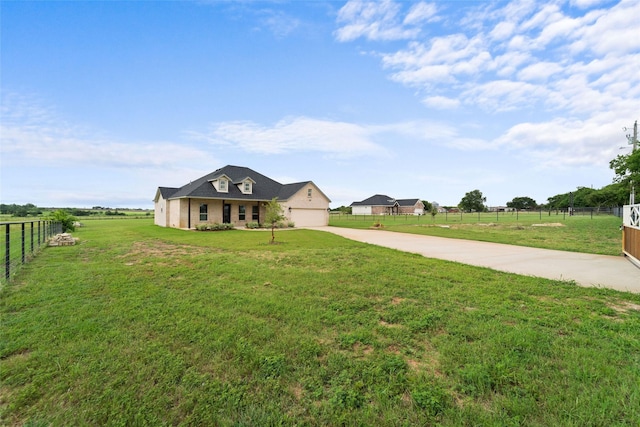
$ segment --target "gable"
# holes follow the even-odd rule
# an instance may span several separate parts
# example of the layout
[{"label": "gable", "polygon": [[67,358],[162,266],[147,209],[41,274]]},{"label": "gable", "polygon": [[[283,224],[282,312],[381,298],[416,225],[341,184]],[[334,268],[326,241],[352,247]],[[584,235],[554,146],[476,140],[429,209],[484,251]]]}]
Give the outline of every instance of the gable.
[{"label": "gable", "polygon": [[[283,185],[278,195],[278,200],[286,201],[295,196],[302,197],[306,197],[310,198],[319,197],[323,198],[327,200],[327,202],[332,202],[312,181],[303,182]],[[311,194],[310,197],[308,191],[311,190]],[[304,194],[297,194],[301,192]]]}]

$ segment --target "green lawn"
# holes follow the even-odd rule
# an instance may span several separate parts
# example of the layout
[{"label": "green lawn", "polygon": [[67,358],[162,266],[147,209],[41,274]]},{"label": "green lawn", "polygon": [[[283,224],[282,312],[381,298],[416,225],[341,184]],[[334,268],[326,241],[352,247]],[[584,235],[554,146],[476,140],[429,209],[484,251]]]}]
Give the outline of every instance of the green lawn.
[{"label": "green lawn", "polygon": [[601,426],[640,425],[640,295],[580,287],[567,283],[501,273],[358,243],[327,233],[309,230],[276,231],[276,245],[269,245],[270,233],[258,231],[191,232],[155,227],[147,220],[93,221],[73,234],[82,240],[76,246],[47,248],[21,269],[0,295],[0,425],[104,425],[318,425],[408,426],[425,425],[524,425]]},{"label": "green lawn", "polygon": [[623,219],[610,215],[572,215],[537,213],[513,213],[451,214],[447,215],[439,214],[434,218],[430,216],[374,216],[330,215],[330,225],[342,227],[361,228],[370,228],[375,224],[382,224],[382,229],[391,231],[510,244],[525,246],[608,255],[620,255],[622,251],[622,234],[619,228]]}]

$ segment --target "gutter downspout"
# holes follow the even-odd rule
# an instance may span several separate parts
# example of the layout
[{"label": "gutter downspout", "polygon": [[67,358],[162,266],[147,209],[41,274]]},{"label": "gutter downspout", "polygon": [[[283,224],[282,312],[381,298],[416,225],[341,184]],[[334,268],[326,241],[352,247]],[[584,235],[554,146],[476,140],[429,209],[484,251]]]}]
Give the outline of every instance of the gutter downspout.
[{"label": "gutter downspout", "polygon": [[188,201],[188,229],[191,229],[191,198],[189,198]]}]

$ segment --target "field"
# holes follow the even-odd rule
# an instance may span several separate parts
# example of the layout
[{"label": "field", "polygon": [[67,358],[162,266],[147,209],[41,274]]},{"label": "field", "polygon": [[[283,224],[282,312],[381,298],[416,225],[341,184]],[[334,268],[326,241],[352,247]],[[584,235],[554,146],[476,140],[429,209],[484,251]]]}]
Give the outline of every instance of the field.
[{"label": "field", "polygon": [[439,214],[434,218],[427,216],[400,215],[396,216],[331,215],[329,225],[356,228],[369,228],[380,223],[383,229],[390,231],[501,243],[543,248],[608,255],[621,255],[622,235],[619,228],[622,223],[622,219],[612,215],[581,215],[571,216],[553,213],[505,213]]},{"label": "field", "polygon": [[270,233],[259,231],[191,232],[155,227],[150,220],[92,220],[73,234],[81,240],[77,246],[45,248],[0,293],[0,425],[55,425],[370,425],[383,426],[448,425],[562,425],[640,425],[640,295],[576,286],[570,283],[525,277],[431,259],[346,240],[332,234],[309,230],[276,231],[276,245],[269,245]]}]

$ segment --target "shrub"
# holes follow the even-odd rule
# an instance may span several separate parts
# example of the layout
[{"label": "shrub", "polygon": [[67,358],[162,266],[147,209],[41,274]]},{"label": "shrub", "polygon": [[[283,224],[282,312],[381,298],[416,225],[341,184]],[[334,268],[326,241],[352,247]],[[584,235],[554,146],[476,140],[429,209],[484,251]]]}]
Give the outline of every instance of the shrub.
[{"label": "shrub", "polygon": [[220,231],[231,230],[235,228],[236,227],[232,224],[210,223],[201,223],[196,225],[196,227],[195,227],[197,231]]},{"label": "shrub", "polygon": [[287,225],[289,228],[293,228],[295,227],[295,223],[292,221],[288,221]]},{"label": "shrub", "polygon": [[74,231],[75,229],[74,223],[76,222],[76,218],[68,213],[64,209],[59,209],[54,212],[48,217],[46,219],[59,222],[62,224],[62,232],[65,233],[69,231]]},{"label": "shrub", "polygon": [[257,222],[250,222],[246,223],[245,227],[249,229],[256,229],[261,228],[261,225]]}]

